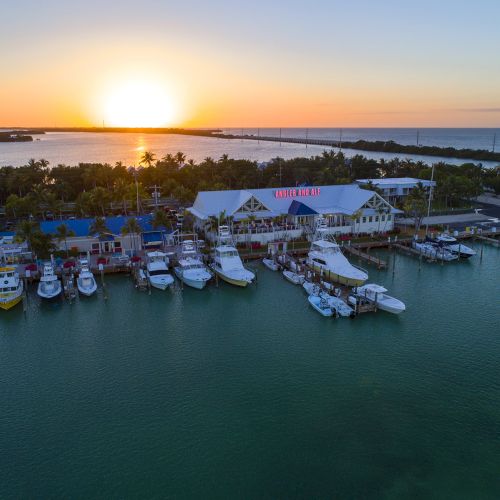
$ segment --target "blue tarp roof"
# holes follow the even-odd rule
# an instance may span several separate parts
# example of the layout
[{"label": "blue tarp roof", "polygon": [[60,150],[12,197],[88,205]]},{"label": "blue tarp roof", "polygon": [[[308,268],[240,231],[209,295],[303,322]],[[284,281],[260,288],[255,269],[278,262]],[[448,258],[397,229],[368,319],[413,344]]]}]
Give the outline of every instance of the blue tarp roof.
[{"label": "blue tarp roof", "polygon": [[296,216],[300,216],[315,215],[319,213],[312,209],[308,206],[303,203],[296,200],[293,200],[289,207],[288,212],[288,214]]},{"label": "blue tarp roof", "polygon": [[[63,224],[73,231],[75,235],[80,237],[89,235],[89,229],[95,219],[93,218],[83,218],[85,219],[61,220],[47,221],[41,222],[40,227],[42,232],[48,234],[57,234],[57,227]],[[105,217],[106,225],[110,234],[119,235],[121,234],[121,230],[127,220],[134,217],[117,216],[115,217]],[[151,222],[152,218],[151,214],[143,216],[135,217],[137,220],[142,230],[146,232],[153,230]]]},{"label": "blue tarp roof", "polygon": [[146,232],[142,233],[142,237],[143,241],[145,244],[152,243],[160,241],[163,241],[163,236],[161,231],[153,231],[151,232]]}]

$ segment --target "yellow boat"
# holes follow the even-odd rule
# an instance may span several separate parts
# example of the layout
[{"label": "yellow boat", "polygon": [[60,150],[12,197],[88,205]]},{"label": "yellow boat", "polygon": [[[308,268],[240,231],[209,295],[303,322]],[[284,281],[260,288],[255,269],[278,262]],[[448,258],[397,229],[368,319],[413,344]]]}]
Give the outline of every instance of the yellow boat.
[{"label": "yellow boat", "polygon": [[19,277],[19,275],[14,267],[0,267],[0,309],[9,310],[20,302],[21,302],[23,295],[23,282]]}]

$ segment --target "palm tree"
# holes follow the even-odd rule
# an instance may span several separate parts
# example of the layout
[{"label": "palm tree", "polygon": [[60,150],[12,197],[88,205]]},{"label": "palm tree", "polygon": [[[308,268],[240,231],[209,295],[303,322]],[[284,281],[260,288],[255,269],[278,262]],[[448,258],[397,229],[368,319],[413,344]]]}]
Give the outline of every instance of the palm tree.
[{"label": "palm tree", "polygon": [[115,201],[122,203],[123,212],[127,217],[127,199],[129,198],[130,186],[123,178],[119,178],[115,183],[113,190],[113,196]]},{"label": "palm tree", "polygon": [[66,257],[69,255],[67,242],[67,238],[75,236],[75,232],[69,228],[66,224],[62,224],[56,227],[56,237],[59,242],[64,241],[65,245]]},{"label": "palm tree", "polygon": [[152,165],[156,160],[155,154],[151,152],[147,151],[145,151],[142,155],[139,163],[141,164],[145,164],[149,167],[153,166]]},{"label": "palm tree", "polygon": [[152,224],[153,228],[162,228],[162,227],[166,229],[168,224],[169,224],[169,219],[165,211],[160,209],[156,209],[154,213],[152,221]]},{"label": "palm tree", "polygon": [[143,231],[136,218],[130,217],[121,229],[122,235],[132,235],[132,239],[134,248],[134,250],[137,250],[136,245],[136,236]]},{"label": "palm tree", "polygon": [[17,225],[15,239],[18,242],[26,242],[28,246],[28,250],[31,251],[34,242],[39,232],[38,226],[36,222],[29,220],[23,220]]},{"label": "palm tree", "polygon": [[184,153],[180,152],[177,152],[175,156],[175,161],[177,162],[178,166],[179,167],[183,166],[184,163],[186,159],[186,155]]},{"label": "palm tree", "polygon": [[104,217],[96,217],[89,227],[89,235],[97,235],[100,237],[110,232],[106,225],[106,222]]},{"label": "palm tree", "polygon": [[358,230],[358,234],[361,222],[361,217],[363,213],[364,212],[360,209],[356,210],[351,216],[351,220],[353,220],[354,224],[354,233],[357,234],[356,231],[356,221],[358,221],[359,219]]}]

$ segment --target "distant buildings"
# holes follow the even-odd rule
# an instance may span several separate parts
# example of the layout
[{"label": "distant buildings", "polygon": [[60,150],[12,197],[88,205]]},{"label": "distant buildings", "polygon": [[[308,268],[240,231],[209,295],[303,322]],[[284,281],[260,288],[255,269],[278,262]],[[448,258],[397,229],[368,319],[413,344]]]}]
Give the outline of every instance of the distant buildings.
[{"label": "distant buildings", "polygon": [[[223,216],[231,218],[234,236],[237,242],[249,241],[262,243],[285,238],[300,238],[305,231],[313,231],[318,217],[325,217],[331,234],[390,232],[394,227],[394,216],[401,211],[394,208],[376,192],[362,189],[356,184],[346,185],[317,186],[311,187],[293,187],[199,192],[193,205],[188,209],[195,218],[195,227],[204,230],[213,225],[214,220]],[[213,238],[215,234],[213,228],[207,232],[207,238]]]},{"label": "distant buildings", "polygon": [[402,202],[407,195],[420,183],[427,189],[434,188],[436,187],[436,182],[432,181],[405,177],[407,178],[392,178],[370,179],[357,179],[355,182],[360,185],[372,184],[373,186],[378,188],[382,191],[382,195],[389,203],[394,204],[398,202]]}]

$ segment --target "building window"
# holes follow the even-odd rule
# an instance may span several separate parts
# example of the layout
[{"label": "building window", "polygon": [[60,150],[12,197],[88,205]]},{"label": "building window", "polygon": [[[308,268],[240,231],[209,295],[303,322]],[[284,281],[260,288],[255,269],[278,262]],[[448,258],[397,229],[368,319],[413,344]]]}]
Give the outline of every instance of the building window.
[{"label": "building window", "polygon": [[388,214],[387,219],[389,222],[392,218],[392,216],[390,215],[389,216]]},{"label": "building window", "polygon": [[385,221],[385,215],[382,215],[381,217],[381,221]]},{"label": "building window", "polygon": [[365,223],[366,223],[366,217],[362,217],[362,222]]},{"label": "building window", "polygon": [[373,221],[373,217],[371,216],[369,216],[368,221],[369,222],[371,223]]},{"label": "building window", "polygon": [[379,220],[379,216],[375,216],[375,222],[378,222]]}]

